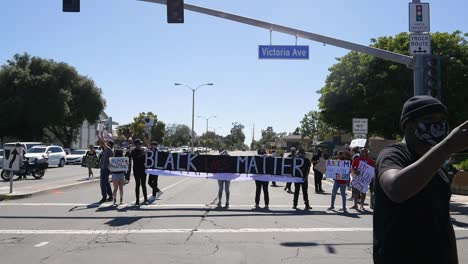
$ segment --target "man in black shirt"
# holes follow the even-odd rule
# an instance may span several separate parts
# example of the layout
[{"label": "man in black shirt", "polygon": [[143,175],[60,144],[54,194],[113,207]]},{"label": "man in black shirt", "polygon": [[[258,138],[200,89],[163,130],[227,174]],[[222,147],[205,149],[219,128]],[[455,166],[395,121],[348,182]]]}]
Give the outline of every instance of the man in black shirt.
[{"label": "man in black shirt", "polygon": [[302,170],[304,174],[304,182],[302,183],[294,183],[295,188],[294,192],[293,205],[293,209],[297,209],[298,200],[300,189],[302,188],[304,202],[305,206],[305,210],[309,210],[313,208],[309,205],[308,192],[308,176],[310,172],[311,164],[310,160],[306,158],[305,154],[305,150],[301,148],[298,152],[298,158],[303,158],[304,160],[303,170]]},{"label": "man in black shirt", "polygon": [[135,148],[131,152],[130,156],[133,161],[133,172],[135,180],[135,188],[136,200],[135,205],[140,205],[139,199],[140,189],[140,184],[142,189],[144,199],[143,203],[148,204],[147,196],[146,181],[145,163],[146,157],[146,151],[141,147],[143,142],[139,139],[135,139],[134,142]]},{"label": "man in black shirt", "polygon": [[375,201],[373,230],[374,244],[373,254],[374,262],[379,264],[432,263],[458,263],[456,243],[454,231],[451,223],[449,211],[450,195],[450,185],[446,174],[441,168],[451,154],[468,148],[468,120],[453,130],[448,136],[447,109],[441,102],[431,96],[415,96],[407,101],[403,106],[400,123],[405,135],[403,142],[391,145],[382,150],[377,160],[375,186]]}]

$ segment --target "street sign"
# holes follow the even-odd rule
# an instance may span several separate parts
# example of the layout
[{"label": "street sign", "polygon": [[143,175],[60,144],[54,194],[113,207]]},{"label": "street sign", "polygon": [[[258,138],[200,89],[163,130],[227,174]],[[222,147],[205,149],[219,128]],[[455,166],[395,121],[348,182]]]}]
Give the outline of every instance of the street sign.
[{"label": "street sign", "polygon": [[367,138],[367,134],[354,134],[354,139],[366,139]]},{"label": "street sign", "polygon": [[353,123],[353,134],[368,134],[368,119],[366,118],[354,118],[352,119]]},{"label": "street sign", "polygon": [[259,45],[258,52],[259,59],[305,59],[305,60],[309,59],[309,46],[300,46],[294,45],[296,46],[278,45]]},{"label": "street sign", "polygon": [[23,152],[21,147],[9,146],[5,146],[4,153],[3,166],[3,170],[10,171],[19,171],[20,169],[21,162],[23,158]]},{"label": "street sign", "polygon": [[410,36],[410,40],[409,51],[411,55],[430,55],[431,53],[431,38],[429,34],[411,34]]},{"label": "street sign", "polygon": [[430,30],[430,20],[429,3],[409,3],[409,31],[418,33],[423,32],[429,32]]}]

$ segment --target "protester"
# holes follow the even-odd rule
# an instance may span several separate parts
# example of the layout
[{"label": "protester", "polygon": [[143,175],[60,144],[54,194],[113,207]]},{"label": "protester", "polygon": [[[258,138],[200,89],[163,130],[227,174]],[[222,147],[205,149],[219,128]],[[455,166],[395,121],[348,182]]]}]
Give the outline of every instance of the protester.
[{"label": "protester", "polygon": [[109,181],[109,177],[110,173],[109,168],[109,158],[113,156],[113,150],[114,142],[110,139],[106,141],[98,132],[97,135],[101,146],[103,150],[101,154],[100,164],[100,186],[102,198],[98,203],[103,203],[107,201],[113,201],[113,196],[111,187]]},{"label": "protester", "polygon": [[430,96],[415,96],[406,101],[403,106],[400,121],[401,126],[404,132],[404,141],[386,147],[380,153],[377,160],[375,187],[375,205],[373,218],[373,258],[375,264],[406,263],[444,263],[453,264],[458,263],[456,240],[450,217],[450,189],[449,180],[446,174],[441,168],[450,155],[468,148],[468,121],[454,129],[448,136],[448,112],[446,107],[438,100]]},{"label": "protester", "polygon": [[[158,187],[158,175],[149,174],[148,179],[148,184],[152,189],[152,195],[150,198],[149,202],[153,202],[160,197],[163,193]],[[148,144],[148,140],[145,134],[144,138],[144,142],[146,147],[148,147],[150,151],[158,151],[158,144],[156,141],[152,141],[152,142]]]},{"label": "protester", "polygon": [[91,162],[90,158],[91,159],[97,159],[97,154],[94,148],[94,145],[89,145],[89,149],[86,153],[85,155],[86,159],[86,164],[85,164],[88,169],[88,179],[90,179],[94,177],[93,170],[92,172],[94,162]]},{"label": "protester", "polygon": [[[255,209],[259,209],[260,207],[259,208],[260,197],[262,189],[263,189],[264,197],[265,209],[269,209],[269,195],[268,186],[269,182],[267,181],[263,181],[255,180],[256,187],[255,202]],[[263,150],[258,150],[257,153],[259,155],[264,155],[263,152]]]},{"label": "protester", "polygon": [[304,202],[305,206],[305,210],[309,210],[313,208],[309,205],[308,192],[308,181],[310,170],[311,164],[310,160],[306,158],[305,154],[305,150],[301,148],[302,149],[299,149],[297,157],[300,158],[304,159],[303,171],[304,175],[304,179],[303,183],[294,183],[295,188],[293,202],[293,209],[297,209],[298,200],[300,189],[302,188]]},{"label": "protester", "polygon": [[146,153],[142,146],[142,141],[139,139],[135,139],[134,142],[135,148],[131,152],[130,156],[133,161],[133,172],[135,180],[135,192],[136,198],[135,205],[140,205],[140,185],[142,190],[144,199],[143,204],[148,204],[146,184],[146,178],[145,165]]},{"label": "protester", "polygon": [[[226,209],[229,208],[230,190],[230,181],[228,180],[218,180],[218,202],[217,207],[220,208],[221,208],[222,200],[223,189],[224,189],[226,196],[226,200],[225,207]],[[220,155],[227,156],[230,154],[226,153],[228,152],[224,150]]]},{"label": "protester", "polygon": [[326,162],[323,158],[320,151],[317,154],[312,157],[313,170],[314,174],[315,193],[323,193],[324,191],[322,187],[322,185],[323,175],[324,171],[320,171],[325,167],[325,162]]},{"label": "protester", "polygon": [[[278,152],[277,154],[276,150],[272,150],[271,153],[271,157],[276,158],[274,157],[279,157]],[[273,182],[272,180],[272,185],[270,186],[275,187],[279,187],[274,180]]]},{"label": "protester", "polygon": [[131,146],[130,143],[127,149],[126,148],[125,154],[124,156],[129,158],[128,170],[125,173],[125,184],[128,184],[130,181],[130,177],[132,164],[131,155]]},{"label": "protester", "polygon": [[[375,167],[375,163],[368,155],[368,151],[366,148],[362,148],[364,149],[361,149],[359,158],[354,159],[352,163],[352,168],[353,174],[355,178],[360,177],[360,171],[358,170],[360,163],[365,163],[370,166]],[[359,209],[364,211],[364,204],[366,196],[366,192],[362,193],[359,189],[352,187],[352,191],[354,200],[354,205],[349,209],[356,209],[358,208],[357,204],[360,199],[360,205]]]},{"label": "protester", "polygon": [[[123,204],[123,188],[125,181],[125,172],[112,172],[113,193],[113,204],[116,205],[117,191],[120,190],[120,203],[118,204]],[[121,150],[116,150],[115,153],[114,157],[123,157],[123,151]]]},{"label": "protester", "polygon": [[[349,180],[340,180],[336,179],[335,178],[334,183],[332,190],[331,200],[331,204],[328,210],[333,210],[335,209],[334,205],[335,203],[336,195],[339,188],[342,198],[342,207],[343,208],[338,211],[347,212],[346,207],[346,188],[348,181]],[[351,157],[349,152],[338,151],[336,158],[338,160],[351,160]]]},{"label": "protester", "polygon": [[[283,189],[289,193],[294,193],[291,190],[292,183],[291,182],[287,182],[285,188]],[[297,156],[296,153],[296,149],[295,147],[291,147],[290,149],[291,153],[287,156],[293,158]]]}]

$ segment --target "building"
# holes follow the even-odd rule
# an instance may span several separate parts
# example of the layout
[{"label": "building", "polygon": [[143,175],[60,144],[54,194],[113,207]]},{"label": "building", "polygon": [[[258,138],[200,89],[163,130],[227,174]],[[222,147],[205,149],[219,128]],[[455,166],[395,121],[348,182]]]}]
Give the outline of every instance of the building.
[{"label": "building", "polygon": [[[91,123],[86,120],[83,123],[79,131],[79,134],[76,139],[72,146],[73,149],[87,149],[90,144],[94,144],[93,145],[97,143],[98,139],[96,135],[96,131],[98,130],[98,125],[100,122],[104,122],[112,118],[108,116],[105,112],[102,112],[99,116],[100,121],[93,123]],[[112,121],[113,126],[116,125],[120,125],[116,122]],[[116,130],[113,130],[113,134],[115,137],[115,134]]]}]

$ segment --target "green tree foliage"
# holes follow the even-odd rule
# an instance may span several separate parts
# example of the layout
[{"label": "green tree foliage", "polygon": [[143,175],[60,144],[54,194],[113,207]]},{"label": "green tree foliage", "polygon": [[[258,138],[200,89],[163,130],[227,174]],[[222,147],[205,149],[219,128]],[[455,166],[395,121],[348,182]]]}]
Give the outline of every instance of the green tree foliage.
[{"label": "green tree foliage", "polygon": [[208,147],[214,149],[219,149],[224,148],[223,136],[222,138],[222,136],[210,131],[206,133],[205,133],[201,136],[198,139],[198,145],[201,146]]},{"label": "green tree foliage", "polygon": [[143,139],[146,127],[144,120],[147,117],[153,118],[155,121],[155,123],[151,130],[151,140],[153,141],[162,142],[165,134],[165,123],[158,120],[157,115],[151,112],[140,112],[135,118],[134,116],[133,122],[129,124],[118,126],[118,133],[128,139],[128,138],[132,137],[134,139],[136,138]]},{"label": "green tree foliage", "polygon": [[325,139],[334,135],[336,130],[329,126],[323,119],[322,115],[317,111],[310,111],[304,115],[303,119],[301,120],[299,130],[301,135],[306,136],[312,139],[316,136],[319,141],[325,140]]},{"label": "green tree foliage", "polygon": [[[99,117],[105,106],[105,101],[102,97],[102,93],[90,78],[78,74],[75,68],[65,63],[30,56],[26,53],[21,55],[17,54],[0,68],[0,136],[8,136],[27,141],[32,140],[40,140],[52,133],[66,147],[70,147],[79,133],[79,128],[85,120],[94,123]],[[46,133],[47,129],[50,133]]]},{"label": "green tree foliage", "polygon": [[223,138],[226,148],[227,148],[232,150],[237,149],[249,148],[244,145],[245,137],[243,130],[245,127],[241,124],[237,122],[231,124],[234,126],[230,129],[230,134]]},{"label": "green tree foliage", "polygon": [[191,134],[191,130],[187,125],[177,124],[169,124],[165,130],[164,145],[178,147],[176,146],[190,145]]},{"label": "green tree foliage", "polygon": [[[318,92],[322,95],[319,100],[319,106],[325,122],[333,127],[350,132],[352,128],[352,118],[369,118],[369,134],[381,135],[387,138],[394,138],[401,134],[399,127],[399,120],[402,104],[413,95],[413,75],[412,70],[403,65],[356,52],[351,52],[341,58],[337,59],[338,63],[329,68],[330,74],[326,79],[325,86]],[[453,127],[465,120],[468,115],[468,91],[465,86],[468,81],[466,70],[468,66],[468,48],[466,36],[459,31],[451,33],[431,33],[433,54],[444,56],[442,75],[443,102],[448,106],[450,114],[450,122]],[[372,39],[373,47],[408,55],[409,37],[408,33],[401,33],[393,37],[381,37],[377,39]]]}]

